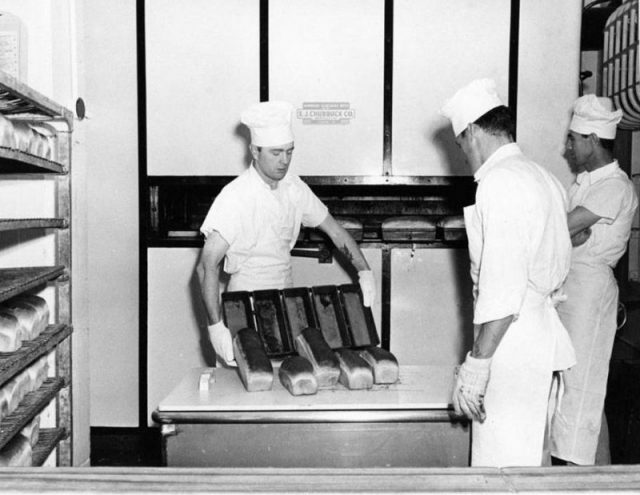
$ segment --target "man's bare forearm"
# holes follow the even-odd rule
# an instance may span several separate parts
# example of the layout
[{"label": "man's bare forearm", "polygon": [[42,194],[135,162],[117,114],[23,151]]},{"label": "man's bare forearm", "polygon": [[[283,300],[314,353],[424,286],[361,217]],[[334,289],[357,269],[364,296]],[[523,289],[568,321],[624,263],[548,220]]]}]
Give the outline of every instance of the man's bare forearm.
[{"label": "man's bare forearm", "polygon": [[487,359],[492,357],[514,318],[512,314],[508,316],[500,319],[487,322],[481,324],[473,346],[472,357],[482,359]]}]

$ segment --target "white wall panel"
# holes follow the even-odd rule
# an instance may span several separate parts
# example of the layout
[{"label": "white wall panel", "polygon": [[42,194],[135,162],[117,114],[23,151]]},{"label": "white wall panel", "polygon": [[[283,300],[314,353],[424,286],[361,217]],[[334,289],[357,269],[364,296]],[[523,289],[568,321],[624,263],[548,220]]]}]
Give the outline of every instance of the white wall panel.
[{"label": "white wall panel", "polygon": [[394,17],[393,130],[393,175],[471,175],[463,154],[458,150],[448,121],[437,113],[444,103],[458,89],[474,79],[488,76],[496,80],[499,93],[506,103],[508,94],[510,0],[484,0],[480,2],[471,0],[396,0]]},{"label": "white wall panel", "polygon": [[269,5],[269,98],[291,101],[297,109],[304,110],[305,104],[341,102],[347,104],[354,115],[348,114],[344,124],[319,124],[305,123],[302,117],[294,118],[296,149],[292,166],[292,172],[302,175],[381,175],[382,168],[383,106],[384,0],[368,0],[353,2],[338,0],[270,0]]},{"label": "white wall panel", "polygon": [[88,289],[90,342],[91,426],[138,427],[138,380],[139,305],[138,168],[136,22],[136,5],[128,0],[93,0],[84,3],[85,53],[88,58],[84,67],[86,91],[83,95],[91,116],[86,123],[84,137],[87,170],[86,179],[88,237]]},{"label": "white wall panel", "polygon": [[578,94],[580,63],[580,52],[581,0],[569,0],[558,2],[551,0],[538,0],[534,2],[521,2],[521,9],[518,86],[518,140],[524,152],[533,159],[550,170],[566,185],[571,184],[572,176],[566,162],[562,156],[572,105]]},{"label": "white wall panel", "polygon": [[196,248],[174,248],[170,249],[148,249],[148,258],[148,417],[151,422],[151,414],[158,404],[177,384],[190,368],[202,366],[213,366],[213,354],[208,354],[208,365],[203,352],[212,352],[206,333],[206,314],[200,298],[199,285],[194,270],[200,250]]},{"label": "white wall panel", "polygon": [[259,99],[259,0],[191,0],[187,2],[171,0],[146,1],[146,50],[148,169],[149,175],[237,175],[246,167],[247,147],[246,133],[239,125],[240,112]]},{"label": "white wall panel", "polygon": [[469,274],[469,257],[466,249],[434,249],[393,249],[392,255],[391,282],[392,286],[391,311],[391,337],[390,348],[401,364],[422,365],[426,364],[457,365],[471,347],[473,336],[472,287]]}]

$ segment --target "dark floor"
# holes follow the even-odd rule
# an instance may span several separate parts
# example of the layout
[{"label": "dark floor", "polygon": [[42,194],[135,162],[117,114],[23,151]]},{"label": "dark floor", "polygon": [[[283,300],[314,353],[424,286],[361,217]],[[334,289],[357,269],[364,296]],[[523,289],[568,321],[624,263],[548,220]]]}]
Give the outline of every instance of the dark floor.
[{"label": "dark floor", "polygon": [[91,428],[91,466],[100,466],[153,467],[162,465],[161,445],[159,429],[155,428],[140,429],[136,428]]}]

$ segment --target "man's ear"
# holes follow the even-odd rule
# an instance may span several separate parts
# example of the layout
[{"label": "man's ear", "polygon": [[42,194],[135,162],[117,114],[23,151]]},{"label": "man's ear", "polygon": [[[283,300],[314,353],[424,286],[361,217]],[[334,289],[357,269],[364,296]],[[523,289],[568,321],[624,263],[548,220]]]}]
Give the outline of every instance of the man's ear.
[{"label": "man's ear", "polygon": [[466,131],[467,135],[469,139],[473,139],[476,138],[480,129],[476,124],[472,123],[471,123],[467,126]]},{"label": "man's ear", "polygon": [[249,147],[249,149],[253,159],[257,161],[258,157],[258,147],[252,144],[250,144]]}]

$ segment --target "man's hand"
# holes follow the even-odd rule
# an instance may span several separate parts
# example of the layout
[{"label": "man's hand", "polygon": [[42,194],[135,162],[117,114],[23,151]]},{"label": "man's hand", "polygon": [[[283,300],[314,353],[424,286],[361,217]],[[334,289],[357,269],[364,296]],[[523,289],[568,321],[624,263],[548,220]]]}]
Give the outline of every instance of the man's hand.
[{"label": "man's hand", "polygon": [[453,392],[452,400],[456,414],[466,416],[468,419],[483,422],[487,416],[484,407],[484,397],[490,373],[490,369],[491,359],[480,359],[474,358],[468,353],[465,361],[459,368],[456,373],[456,381]]},{"label": "man's hand", "polygon": [[581,246],[583,244],[588,240],[591,234],[591,228],[587,228],[585,229],[580,231],[575,234],[571,237],[571,242],[573,247]]},{"label": "man's hand", "polygon": [[359,284],[362,292],[363,298],[363,304],[367,307],[371,307],[375,301],[376,295],[376,287],[374,278],[372,270],[363,270],[358,272],[359,278]]},{"label": "man's hand", "polygon": [[231,332],[225,325],[223,321],[208,326],[209,337],[216,353],[227,366],[237,366],[234,358]]}]

